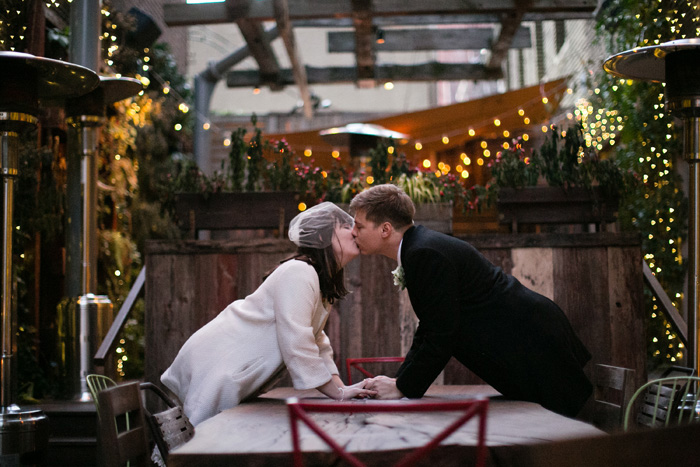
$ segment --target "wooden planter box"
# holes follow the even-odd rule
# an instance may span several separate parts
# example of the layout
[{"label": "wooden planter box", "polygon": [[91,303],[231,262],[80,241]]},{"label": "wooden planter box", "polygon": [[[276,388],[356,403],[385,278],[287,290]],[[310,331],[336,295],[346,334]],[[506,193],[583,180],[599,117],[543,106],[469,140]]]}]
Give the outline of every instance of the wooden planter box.
[{"label": "wooden planter box", "polygon": [[619,198],[612,198],[604,194],[598,186],[590,189],[579,187],[571,187],[566,189],[561,187],[536,186],[516,189],[512,188],[500,188],[497,203],[500,223],[511,223],[513,232],[517,232],[517,225],[525,223],[534,224],[601,224],[616,222],[619,202]]},{"label": "wooden planter box", "polygon": [[179,227],[185,232],[189,233],[188,238],[196,238],[196,232],[200,230],[274,229],[282,233],[291,220],[298,212],[299,193],[293,192],[248,192],[244,193],[230,192],[206,194],[182,193],[176,195],[175,210]]},{"label": "wooden planter box", "polygon": [[416,213],[414,217],[415,223],[439,232],[449,234],[453,234],[453,202],[446,203],[431,203],[416,205]]}]

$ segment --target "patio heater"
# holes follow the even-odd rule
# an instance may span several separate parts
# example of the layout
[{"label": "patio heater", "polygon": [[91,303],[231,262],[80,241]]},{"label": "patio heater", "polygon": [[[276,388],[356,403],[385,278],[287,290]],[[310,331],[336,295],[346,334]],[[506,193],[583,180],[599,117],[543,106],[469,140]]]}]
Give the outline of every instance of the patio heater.
[{"label": "patio heater", "polygon": [[68,151],[74,162],[80,160],[80,172],[82,191],[82,226],[80,251],[70,251],[69,256],[72,265],[80,255],[81,273],[75,275],[81,279],[79,298],[71,299],[67,306],[59,308],[59,321],[66,324],[60,331],[61,356],[68,391],[71,397],[81,401],[91,400],[86,378],[88,374],[94,372],[92,358],[111,326],[114,316],[112,303],[107,296],[94,294],[97,290],[97,258],[98,254],[97,231],[97,155],[100,129],[105,117],[106,106],[138,94],[144,87],[138,79],[122,77],[101,77],[99,86],[87,94],[67,100],[65,105],[69,132]]},{"label": "patio heater", "polygon": [[77,96],[90,91],[98,84],[98,77],[93,71],[75,64],[14,52],[0,52],[0,136],[1,164],[3,183],[3,214],[2,293],[2,357],[0,363],[0,463],[10,465],[28,465],[37,462],[48,440],[48,420],[41,410],[22,411],[16,404],[16,385],[13,381],[17,374],[12,368],[16,344],[14,340],[17,325],[16,312],[12,302],[13,283],[12,264],[12,249],[14,180],[18,174],[20,133],[36,125],[40,99],[62,96]]},{"label": "patio heater", "polygon": [[688,283],[687,304],[688,336],[688,365],[700,370],[700,358],[698,344],[698,324],[700,320],[700,286],[698,269],[700,265],[700,77],[700,38],[670,41],[654,46],[637,48],[620,53],[608,58],[604,64],[604,69],[610,74],[627,79],[638,79],[666,83],[665,90],[666,105],[670,113],[683,120],[684,136],[684,157],[689,164],[689,185],[688,189],[689,203]]},{"label": "patio heater", "polygon": [[348,147],[352,162],[355,169],[364,168],[369,160],[369,151],[375,149],[378,142],[382,139],[394,139],[397,144],[406,144],[411,136],[402,133],[390,130],[376,124],[354,123],[350,123],[340,127],[335,127],[320,131],[321,137],[329,143],[335,146]]}]

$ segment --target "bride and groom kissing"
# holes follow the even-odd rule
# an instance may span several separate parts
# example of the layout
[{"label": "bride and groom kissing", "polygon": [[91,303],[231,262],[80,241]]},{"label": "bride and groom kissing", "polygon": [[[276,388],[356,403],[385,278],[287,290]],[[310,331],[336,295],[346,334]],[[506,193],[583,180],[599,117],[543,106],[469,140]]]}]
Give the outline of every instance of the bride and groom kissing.
[{"label": "bride and groom kissing", "polygon": [[[282,262],[251,295],[233,302],[189,338],[160,379],[181,401],[186,414],[195,425],[272,387],[284,370],[288,371],[295,389],[315,388],[328,397],[341,401],[356,398],[396,399],[421,397],[453,357],[507,398],[535,402],[550,410],[574,418],[592,394],[592,386],[582,368],[592,357],[575,333],[563,311],[553,301],[523,286],[519,281],[491,263],[468,242],[414,224],[415,207],[408,194],[393,184],[376,185],[356,195],[349,205],[354,218],[328,201],[301,212],[289,224],[289,238],[297,247],[296,255]],[[340,378],[330,343],[324,331],[329,314],[329,305],[345,296],[344,266],[361,254],[379,254],[397,261],[396,280],[406,290],[419,323],[410,349],[395,377],[378,376],[347,387]]]}]

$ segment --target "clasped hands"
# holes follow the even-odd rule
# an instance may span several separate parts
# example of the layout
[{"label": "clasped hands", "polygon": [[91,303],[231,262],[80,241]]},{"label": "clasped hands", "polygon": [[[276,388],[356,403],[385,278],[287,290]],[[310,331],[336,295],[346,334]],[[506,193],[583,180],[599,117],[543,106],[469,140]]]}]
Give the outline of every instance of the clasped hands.
[{"label": "clasped hands", "polygon": [[396,379],[382,375],[371,378],[369,378],[348,387],[360,390],[356,393],[358,394],[350,397],[359,397],[364,398],[369,397],[380,400],[399,399],[403,398],[404,396],[398,389],[396,386]]}]

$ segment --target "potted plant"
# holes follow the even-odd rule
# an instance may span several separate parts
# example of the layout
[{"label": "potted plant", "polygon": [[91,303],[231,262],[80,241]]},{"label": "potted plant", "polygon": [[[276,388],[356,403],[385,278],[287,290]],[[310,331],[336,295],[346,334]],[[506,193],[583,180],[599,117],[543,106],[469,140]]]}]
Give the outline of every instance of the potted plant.
[{"label": "potted plant", "polygon": [[[192,161],[186,162],[174,179],[174,213],[180,229],[194,239],[197,230],[275,229],[282,233],[286,224],[298,213],[300,178],[298,174],[299,168],[292,163],[292,156],[285,142],[279,142],[273,149],[268,141],[264,140],[254,115],[252,121],[255,128],[253,135],[246,142],[244,127],[232,132],[228,163],[211,176],[204,175]],[[275,151],[274,162],[269,162],[264,153]]]},{"label": "potted plant", "polygon": [[369,152],[369,171],[361,170],[349,178],[342,188],[341,193],[340,203],[345,205],[358,193],[371,186],[384,183],[392,183],[402,188],[414,202],[416,208],[415,221],[432,229],[446,233],[452,233],[453,211],[455,201],[464,199],[466,195],[465,186],[452,174],[440,174],[411,167],[404,154],[395,152],[393,141],[389,140],[380,140],[377,146]]},{"label": "potted plant", "polygon": [[554,126],[540,149],[528,155],[522,145],[522,140],[517,139],[506,149],[500,152],[491,166],[492,181],[485,187],[476,187],[468,192],[468,203],[471,208],[477,208],[480,203],[490,203],[495,197],[501,223],[511,223],[514,233],[520,223],[543,224],[586,224],[593,223],[603,225],[616,220],[620,194],[626,185],[637,181],[633,173],[624,171],[612,160],[600,158],[594,150],[586,146],[581,125],[577,125],[562,133]]},{"label": "potted plant", "polygon": [[299,210],[325,200],[346,206],[355,195],[370,186],[383,183],[395,183],[403,188],[413,200],[417,207],[416,221],[441,231],[451,233],[453,205],[456,201],[465,199],[466,191],[460,180],[451,174],[440,174],[411,167],[404,154],[395,152],[393,140],[380,140],[376,148],[371,150],[368,167],[353,172],[337,163],[326,170],[313,166],[313,159],[307,163],[295,155],[284,140],[273,142],[264,139],[258,127],[248,140],[244,128],[233,131],[228,159],[221,169],[210,176],[204,175],[193,162],[185,162],[171,184],[174,194],[175,215],[182,230],[193,233],[197,229],[266,228],[279,226],[279,232]]}]

